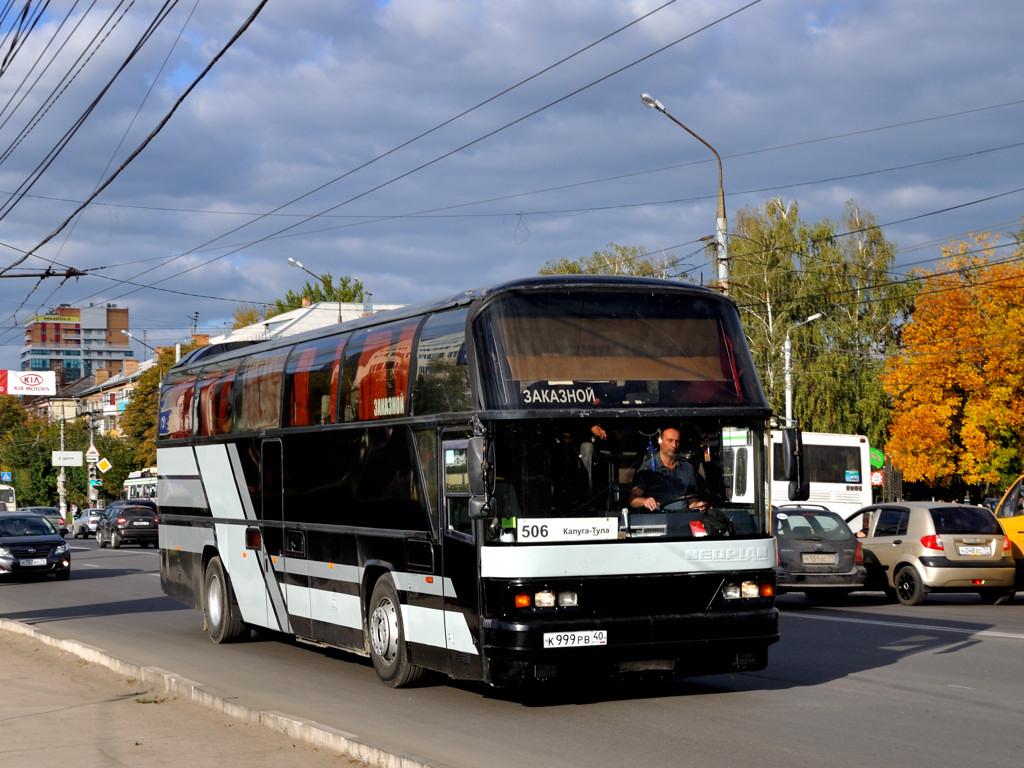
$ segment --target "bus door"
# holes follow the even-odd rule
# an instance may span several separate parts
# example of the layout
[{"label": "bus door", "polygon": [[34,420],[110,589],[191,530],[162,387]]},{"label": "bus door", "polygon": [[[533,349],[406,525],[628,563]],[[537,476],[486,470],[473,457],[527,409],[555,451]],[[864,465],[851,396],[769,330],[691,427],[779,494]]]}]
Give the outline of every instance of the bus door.
[{"label": "bus door", "polygon": [[469,518],[468,440],[463,439],[442,442],[442,529],[445,632],[450,676],[457,679],[480,679],[482,664],[480,651],[478,553],[473,521]]},{"label": "bus door", "polygon": [[272,566],[277,585],[269,584],[268,597],[272,604],[267,609],[274,612],[286,632],[290,622],[292,633],[307,637],[311,635],[308,582],[308,562],[306,552],[306,532],[286,519],[284,508],[283,446],[280,439],[262,440],[261,454],[262,502],[267,552],[273,559]]}]

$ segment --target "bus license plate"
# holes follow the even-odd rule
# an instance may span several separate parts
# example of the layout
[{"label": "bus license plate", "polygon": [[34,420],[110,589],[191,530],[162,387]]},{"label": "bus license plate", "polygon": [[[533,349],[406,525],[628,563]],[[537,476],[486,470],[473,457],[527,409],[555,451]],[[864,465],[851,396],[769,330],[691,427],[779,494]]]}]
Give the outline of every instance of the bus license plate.
[{"label": "bus license plate", "polygon": [[31,559],[24,559],[20,560],[20,565],[24,567],[44,566],[48,564],[46,558],[33,558]]},{"label": "bus license plate", "polygon": [[961,545],[958,549],[960,556],[990,556],[991,552],[990,548],[986,546],[965,546]]},{"label": "bus license plate", "polygon": [[563,632],[543,633],[543,644],[545,648],[561,648],[595,646],[602,646],[607,644],[607,632],[602,630],[595,631]]}]

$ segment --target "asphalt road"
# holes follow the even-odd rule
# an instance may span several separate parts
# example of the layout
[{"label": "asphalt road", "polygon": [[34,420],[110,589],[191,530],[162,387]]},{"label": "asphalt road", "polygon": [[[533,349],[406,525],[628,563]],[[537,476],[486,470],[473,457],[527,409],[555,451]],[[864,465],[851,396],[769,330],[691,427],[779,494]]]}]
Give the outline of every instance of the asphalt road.
[{"label": "asphalt road", "polygon": [[307,647],[272,637],[226,646],[214,646],[202,631],[202,616],[161,595],[154,549],[98,550],[92,540],[73,542],[73,575],[71,581],[0,584],[0,616],[32,625],[46,634],[90,644],[130,663],[166,669],[201,683],[254,710],[274,710],[334,727],[383,750],[429,766],[558,767],[695,766],[706,768],[745,766],[900,765],[909,768],[996,764],[1016,759],[1022,740],[1017,725],[1024,720],[1020,691],[1024,682],[1024,595],[1005,606],[985,606],[974,596],[937,596],[921,607],[892,606],[880,594],[864,593],[837,607],[820,607],[797,595],[780,597],[783,641],[773,647],[768,669],[759,673],[701,678],[659,685],[608,686],[520,693],[434,679],[417,688],[394,691],[379,683],[368,661],[344,653]]}]

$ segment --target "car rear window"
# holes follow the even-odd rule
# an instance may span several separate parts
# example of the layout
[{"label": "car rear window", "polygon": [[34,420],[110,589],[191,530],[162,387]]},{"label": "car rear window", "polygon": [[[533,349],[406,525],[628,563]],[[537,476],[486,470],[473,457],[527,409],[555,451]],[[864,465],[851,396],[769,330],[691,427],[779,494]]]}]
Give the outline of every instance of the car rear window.
[{"label": "car rear window", "polygon": [[852,537],[852,533],[844,521],[837,515],[817,511],[805,510],[791,510],[787,509],[778,511],[776,518],[776,534],[780,539],[795,538],[820,538],[825,540],[838,541],[848,540]]},{"label": "car rear window", "polygon": [[992,513],[986,510],[969,507],[951,507],[930,510],[936,533],[941,534],[971,533],[994,534],[1001,532],[998,522]]},{"label": "car rear window", "polygon": [[145,517],[152,518],[156,516],[154,511],[145,507],[125,507],[118,510],[119,514],[136,517]]}]

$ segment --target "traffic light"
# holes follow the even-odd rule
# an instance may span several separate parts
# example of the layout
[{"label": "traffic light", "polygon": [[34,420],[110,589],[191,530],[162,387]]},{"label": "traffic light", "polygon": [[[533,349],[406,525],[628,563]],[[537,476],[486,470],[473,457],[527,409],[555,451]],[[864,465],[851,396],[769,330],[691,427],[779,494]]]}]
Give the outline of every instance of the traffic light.
[{"label": "traffic light", "polygon": [[90,463],[88,466],[88,477],[90,486],[102,486],[102,481],[99,477],[98,469],[96,463]]}]

